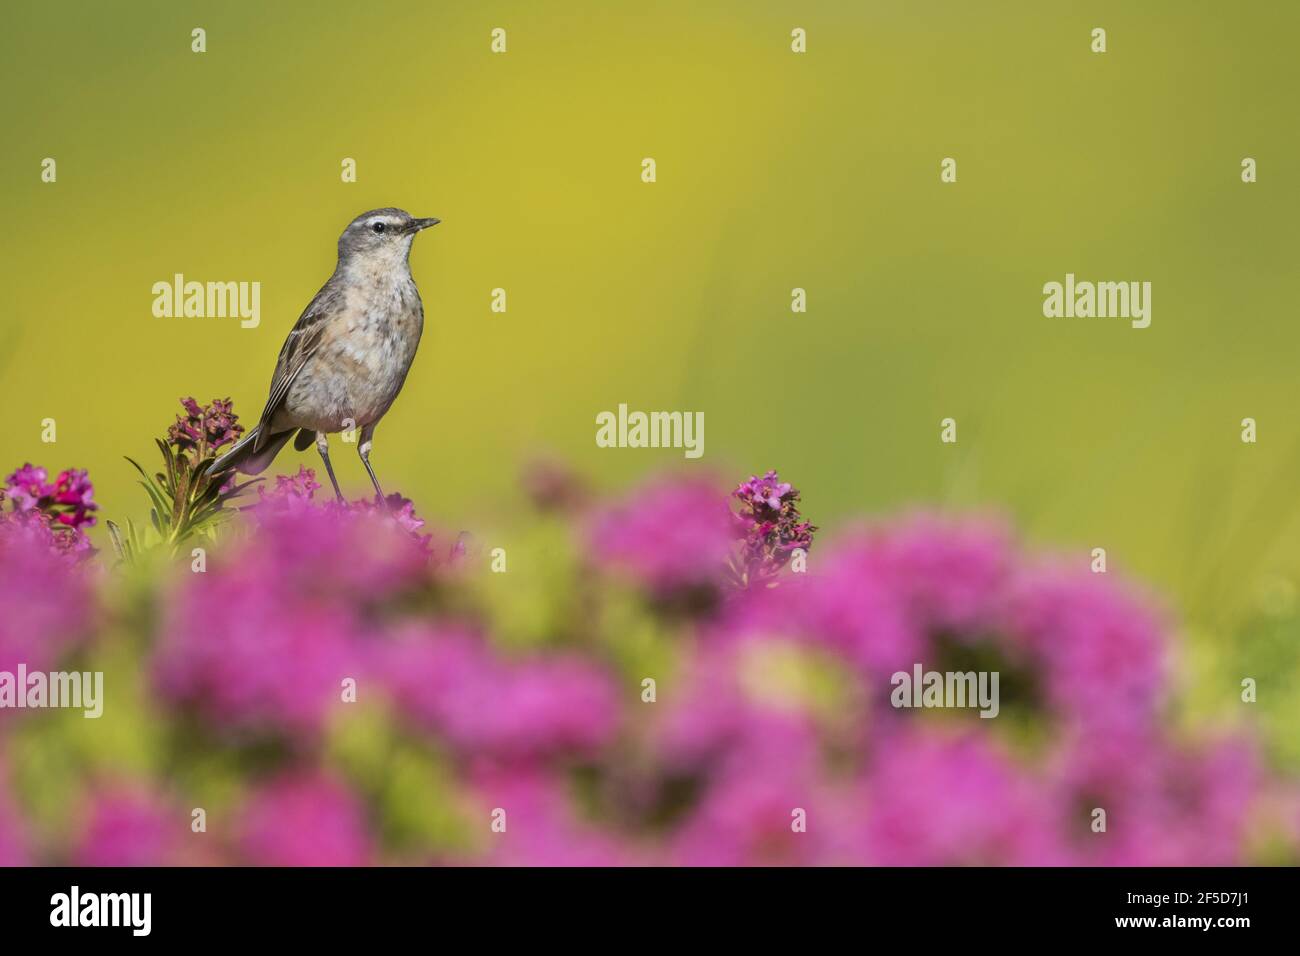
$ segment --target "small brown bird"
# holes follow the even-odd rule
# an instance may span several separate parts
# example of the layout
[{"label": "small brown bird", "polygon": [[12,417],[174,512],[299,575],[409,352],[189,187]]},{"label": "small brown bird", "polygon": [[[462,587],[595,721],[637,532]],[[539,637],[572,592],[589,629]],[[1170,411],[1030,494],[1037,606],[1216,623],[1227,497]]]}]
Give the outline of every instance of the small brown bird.
[{"label": "small brown bird", "polygon": [[410,270],[409,255],[415,234],[440,222],[435,218],[415,218],[398,208],[382,208],[363,213],[350,223],[339,238],[337,268],[296,322],[282,347],[271,382],[269,396],[258,424],[212,466],[213,474],[233,468],[247,475],[262,473],[296,431],[294,446],[299,452],[315,441],[338,500],[344,500],[328,456],[327,434],[354,428],[360,428],[359,454],[381,501],[385,498],[369,459],[375,427],[399,394],[417,350],[423,327],[423,306]]}]

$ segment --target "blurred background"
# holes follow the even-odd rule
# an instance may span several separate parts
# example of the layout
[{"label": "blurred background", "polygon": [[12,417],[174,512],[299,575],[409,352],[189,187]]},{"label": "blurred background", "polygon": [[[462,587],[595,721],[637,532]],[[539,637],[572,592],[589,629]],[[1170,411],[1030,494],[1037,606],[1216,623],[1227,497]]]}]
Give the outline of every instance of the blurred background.
[{"label": "blurred background", "polygon": [[[361,210],[391,204],[444,221],[416,242],[411,262],[427,311],[426,337],[404,393],[378,432],[374,460],[381,478],[444,527],[504,527],[522,462],[547,449],[610,490],[682,461],[680,450],[598,450],[594,415],[618,407],[704,411],[707,467],[738,478],[776,466],[803,491],[803,512],[823,527],[918,505],[998,511],[1037,546],[1107,549],[1111,565],[1150,585],[1178,623],[1183,704],[1194,718],[1232,720],[1241,675],[1273,675],[1257,709],[1279,760],[1300,765],[1294,618],[1300,559],[1293,478],[1300,463],[1294,287],[1300,134],[1292,117],[1300,7],[1268,3],[1243,14],[1222,3],[846,2],[601,3],[169,3],[51,3],[8,9],[0,44],[5,89],[0,176],[7,226],[0,234],[7,300],[0,330],[0,441],[7,463],[89,468],[105,518],[142,517],[146,504],[122,455],[149,456],[180,395],[230,397],[245,420],[257,417],[283,335],[333,268],[338,231]],[[1153,324],[1043,318],[1041,286],[1070,272],[1082,279],[1151,281]],[[261,327],[246,331],[233,319],[154,319],[151,286],[180,272],[188,279],[261,282]],[[367,482],[356,460],[340,455],[344,485],[361,494]],[[959,443],[940,444],[939,420],[956,418]],[[958,183],[940,184],[939,161],[957,158]],[[808,313],[790,313],[790,290],[807,289]],[[1240,442],[1242,418],[1258,420],[1258,444]],[[807,30],[808,53],[790,53],[791,28]],[[1107,29],[1108,53],[1090,52],[1092,28]],[[58,183],[40,182],[42,158],[57,159]],[[508,53],[489,52],[494,27],[507,29]],[[1242,184],[1240,162],[1256,158],[1259,182]],[[657,183],[640,182],[642,158],[657,160]],[[507,289],[508,313],[489,311],[495,287]],[[57,420],[57,444],[40,442],[43,418]],[[343,158],[356,159],[358,182],[339,181]],[[207,30],[207,53],[190,52],[193,28]]]}]

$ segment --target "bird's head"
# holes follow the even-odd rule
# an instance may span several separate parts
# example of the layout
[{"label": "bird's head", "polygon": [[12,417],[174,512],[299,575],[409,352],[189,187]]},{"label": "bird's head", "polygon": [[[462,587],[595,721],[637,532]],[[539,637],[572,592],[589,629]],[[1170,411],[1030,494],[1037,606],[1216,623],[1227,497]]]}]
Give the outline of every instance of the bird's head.
[{"label": "bird's head", "polygon": [[368,211],[355,218],[345,229],[339,239],[338,250],[340,262],[370,265],[381,267],[398,265],[406,260],[415,235],[422,230],[441,222],[436,218],[415,218],[403,210],[389,207]]}]

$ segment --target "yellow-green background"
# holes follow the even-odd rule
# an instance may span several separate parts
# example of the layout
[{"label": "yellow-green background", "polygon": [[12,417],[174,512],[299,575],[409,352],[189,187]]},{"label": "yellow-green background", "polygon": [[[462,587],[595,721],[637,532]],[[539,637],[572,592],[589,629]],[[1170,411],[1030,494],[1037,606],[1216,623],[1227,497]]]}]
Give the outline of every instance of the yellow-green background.
[{"label": "yellow-green background", "polygon": [[[1109,550],[1112,562],[1154,583],[1183,618],[1206,628],[1287,591],[1300,563],[1295,504],[1300,447],[1296,267],[1300,158],[1295,105],[1300,4],[1179,2],[465,2],[167,2],[9,4],[0,23],[3,317],[0,326],[0,448],[5,466],[90,467],[105,517],[140,516],[146,503],[121,455],[149,458],[181,395],[232,397],[245,418],[256,418],[282,336],[331,270],[338,231],[359,211],[391,203],[445,222],[417,240],[411,262],[429,315],[425,340],[405,392],[378,432],[374,459],[381,476],[436,520],[470,528],[515,494],[518,464],[533,451],[555,450],[610,487],[683,459],[678,451],[596,449],[594,414],[617,406],[706,412],[706,465],[736,476],[775,466],[803,489],[807,512],[823,527],[916,502],[990,506],[1010,512],[1035,542]],[[1153,282],[1153,326],[1141,332],[1118,320],[1046,320],[1040,287],[1070,270],[1083,278]],[[150,286],[179,272],[192,279],[261,281],[262,327],[243,331],[233,319],[154,319]],[[365,476],[351,455],[337,455],[342,479],[361,494]],[[942,417],[958,419],[958,445],[939,444]],[[958,158],[959,182],[940,184],[939,160]],[[1242,417],[1259,420],[1259,444],[1239,442]],[[1092,27],[1108,29],[1109,53],[1089,52]],[[1240,182],[1241,157],[1258,159],[1259,183]],[[489,53],[489,32],[508,29],[509,53]],[[489,311],[490,289],[508,289],[509,313]],[[793,286],[808,289],[808,314],[789,311]],[[790,53],[792,27],[808,30],[808,54]],[[359,183],[340,182],[341,158],[357,159]],[[44,417],[58,420],[58,444],[40,443]],[[644,156],[658,160],[658,183],[639,181]],[[58,160],[58,184],[39,181],[45,156]],[[190,29],[206,28],[208,52],[190,52]]]}]

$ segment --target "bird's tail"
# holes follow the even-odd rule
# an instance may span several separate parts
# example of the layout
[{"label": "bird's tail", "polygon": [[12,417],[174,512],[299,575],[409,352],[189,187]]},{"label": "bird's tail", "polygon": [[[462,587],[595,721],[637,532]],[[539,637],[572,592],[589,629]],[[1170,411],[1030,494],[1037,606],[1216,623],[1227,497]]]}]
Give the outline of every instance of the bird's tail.
[{"label": "bird's tail", "polygon": [[251,430],[224,454],[213,463],[209,473],[216,475],[233,468],[242,474],[251,475],[258,475],[268,467],[284,445],[293,435],[296,429],[292,429],[268,436],[264,442],[258,442],[263,426],[259,425]]}]

